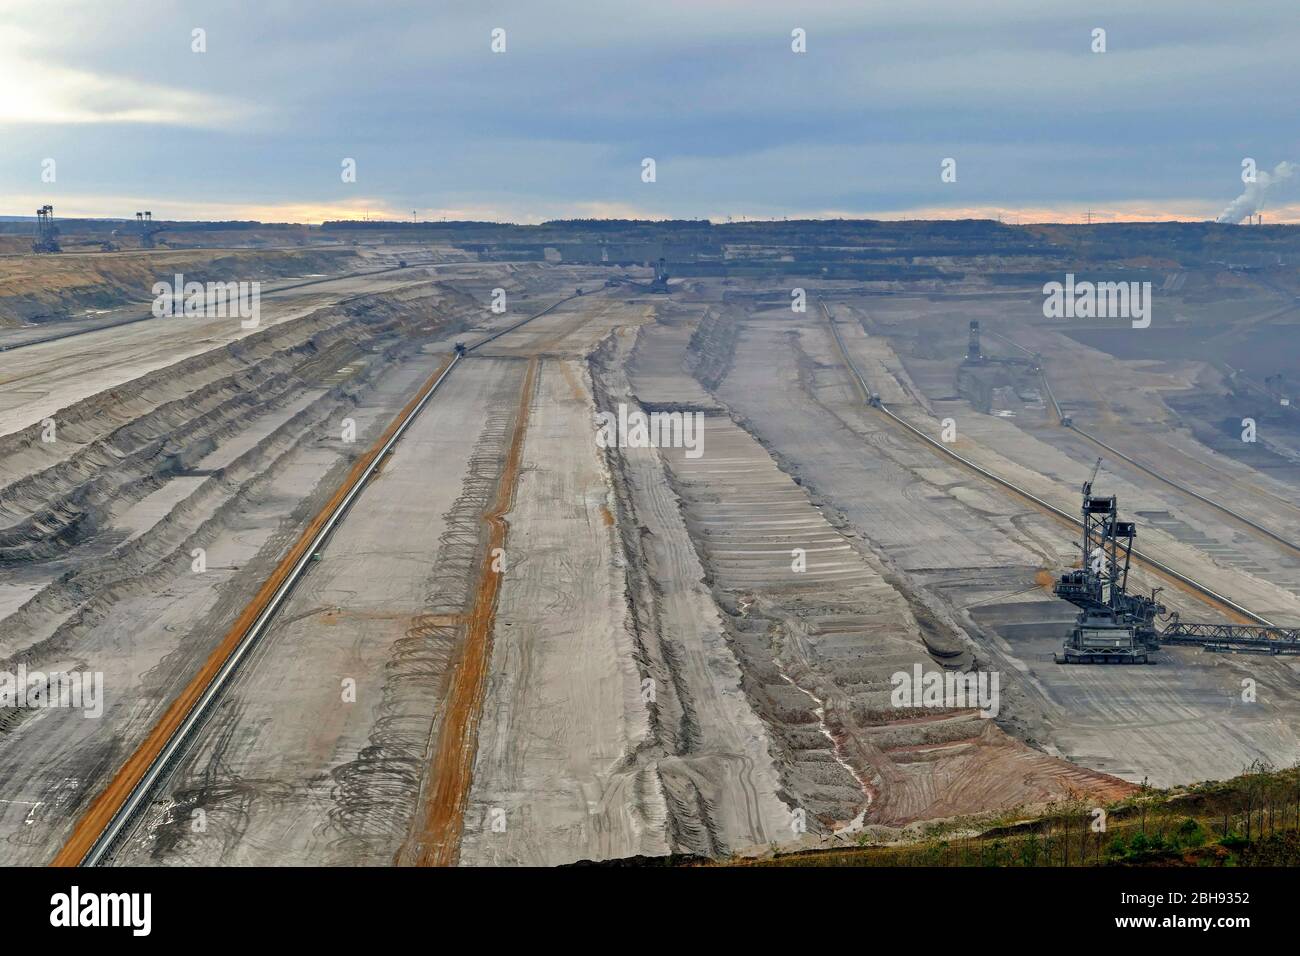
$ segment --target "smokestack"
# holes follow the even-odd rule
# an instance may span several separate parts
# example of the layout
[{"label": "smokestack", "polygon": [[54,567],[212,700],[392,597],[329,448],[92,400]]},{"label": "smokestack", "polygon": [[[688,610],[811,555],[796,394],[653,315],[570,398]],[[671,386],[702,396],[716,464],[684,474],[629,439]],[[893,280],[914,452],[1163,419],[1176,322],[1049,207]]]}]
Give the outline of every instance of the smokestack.
[{"label": "smokestack", "polygon": [[1272,173],[1261,171],[1256,174],[1256,181],[1246,184],[1244,192],[1225,208],[1216,221],[1220,223],[1259,223],[1258,216],[1262,208],[1266,196],[1277,183],[1290,178],[1296,169],[1296,164],[1283,160],[1274,169]]}]

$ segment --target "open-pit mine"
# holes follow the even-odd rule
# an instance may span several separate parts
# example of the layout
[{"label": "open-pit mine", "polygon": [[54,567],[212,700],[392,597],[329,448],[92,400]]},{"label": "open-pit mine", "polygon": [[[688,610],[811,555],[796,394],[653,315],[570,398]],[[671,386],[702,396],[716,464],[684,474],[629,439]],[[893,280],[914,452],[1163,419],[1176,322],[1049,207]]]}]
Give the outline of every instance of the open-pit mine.
[{"label": "open-pit mine", "polygon": [[[943,825],[968,831],[1065,807],[1089,808],[1300,761],[1300,235],[1300,227],[1197,224],[1012,227],[993,222],[634,223],[593,231],[585,224],[328,223],[284,234],[168,227],[165,247],[95,250],[96,222],[63,222],[63,252],[0,254],[0,859],[4,864],[540,866],[664,857],[739,864],[793,851],[901,845]],[[1056,314],[1045,286],[1069,281],[1151,283],[1144,314]],[[206,283],[248,283],[255,309],[215,308]]]}]

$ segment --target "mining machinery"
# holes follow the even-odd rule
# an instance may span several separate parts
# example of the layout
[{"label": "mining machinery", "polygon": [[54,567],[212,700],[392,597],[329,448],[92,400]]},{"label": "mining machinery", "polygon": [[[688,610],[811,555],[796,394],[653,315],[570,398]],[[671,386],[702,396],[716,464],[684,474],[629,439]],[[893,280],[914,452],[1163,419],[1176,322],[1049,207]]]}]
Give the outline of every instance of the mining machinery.
[{"label": "mining machinery", "polygon": [[981,365],[986,362],[982,352],[980,340],[980,322],[972,319],[969,323],[969,333],[968,346],[963,365]]},{"label": "mining machinery", "polygon": [[151,249],[156,247],[156,236],[166,230],[165,226],[154,224],[151,211],[135,212],[137,227],[140,234],[140,244],[141,248]]},{"label": "mining machinery", "polygon": [[657,260],[655,276],[650,285],[650,291],[654,293],[667,294],[671,291],[668,284],[669,277],[667,272],[665,259],[661,257]]},{"label": "mining machinery", "polygon": [[1158,588],[1150,596],[1128,593],[1128,574],[1136,531],[1134,523],[1119,520],[1117,497],[1093,495],[1093,486],[1102,461],[1098,459],[1091,476],[1082,486],[1082,516],[1081,567],[1062,574],[1054,584],[1053,593],[1081,609],[1056,663],[1153,663],[1153,654],[1163,645],[1199,645],[1208,650],[1300,655],[1300,628],[1182,622],[1157,600]]},{"label": "mining machinery", "polygon": [[1117,497],[1093,495],[1093,487],[1101,462],[1098,458],[1091,476],[1082,486],[1082,515],[1081,567],[1061,575],[1053,589],[1055,594],[1081,609],[1061,654],[1056,657],[1057,663],[1149,663],[1151,652],[1159,648],[1154,618],[1167,610],[1151,596],[1131,595],[1127,590],[1132,546],[1136,531],[1133,522],[1119,521]]},{"label": "mining machinery", "polygon": [[35,236],[32,246],[33,252],[39,254],[57,253],[62,250],[58,240],[59,232],[58,228],[54,225],[52,205],[47,204],[36,210],[37,219]]},{"label": "mining machinery", "polygon": [[661,257],[655,265],[655,275],[653,280],[647,283],[636,280],[629,274],[612,277],[605,282],[604,287],[609,288],[624,286],[644,292],[660,294],[671,294],[672,288],[669,284],[669,277],[666,267],[666,260]]}]

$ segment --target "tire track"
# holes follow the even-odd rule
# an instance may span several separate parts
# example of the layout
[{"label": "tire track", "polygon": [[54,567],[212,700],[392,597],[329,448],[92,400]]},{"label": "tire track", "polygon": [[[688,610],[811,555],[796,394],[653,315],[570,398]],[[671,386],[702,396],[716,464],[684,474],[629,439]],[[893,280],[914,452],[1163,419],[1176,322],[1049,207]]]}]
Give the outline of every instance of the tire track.
[{"label": "tire track", "polygon": [[489,527],[488,547],[481,560],[475,600],[468,616],[465,643],[441,717],[441,725],[427,777],[428,787],[421,826],[398,854],[398,865],[453,866],[458,862],[460,837],[472,779],[478,728],[491,656],[492,633],[502,576],[494,567],[496,556],[505,545],[508,529],[505,517],[514,503],[530,409],[536,388],[539,358],[530,358],[520,395],[511,442],[492,508],[483,515]]}]

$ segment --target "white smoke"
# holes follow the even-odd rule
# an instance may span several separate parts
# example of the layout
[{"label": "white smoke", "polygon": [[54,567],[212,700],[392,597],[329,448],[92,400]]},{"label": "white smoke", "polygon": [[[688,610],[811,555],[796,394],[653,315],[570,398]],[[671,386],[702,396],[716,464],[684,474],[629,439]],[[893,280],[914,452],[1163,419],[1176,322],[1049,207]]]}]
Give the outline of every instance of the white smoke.
[{"label": "white smoke", "polygon": [[1265,196],[1276,183],[1290,178],[1298,165],[1284,160],[1276,166],[1271,174],[1265,171],[1257,172],[1255,182],[1246,184],[1245,191],[1230,204],[1216,220],[1220,223],[1238,223],[1250,216],[1262,211]]}]

